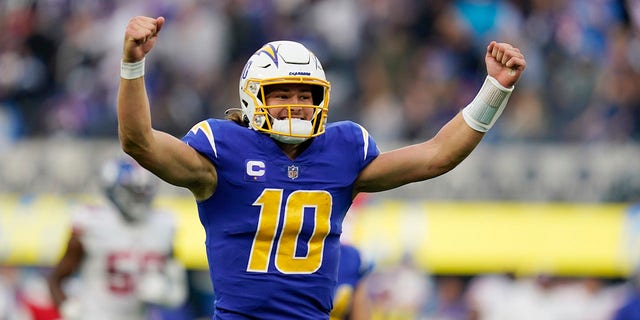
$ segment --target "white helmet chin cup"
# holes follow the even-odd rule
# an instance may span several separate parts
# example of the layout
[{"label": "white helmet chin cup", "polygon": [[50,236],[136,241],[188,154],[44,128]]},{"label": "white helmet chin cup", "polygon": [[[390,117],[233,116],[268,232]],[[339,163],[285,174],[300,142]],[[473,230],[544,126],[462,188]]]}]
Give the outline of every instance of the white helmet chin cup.
[{"label": "white helmet chin cup", "polygon": [[[266,133],[278,140],[292,141],[287,143],[298,143],[307,139],[324,133],[329,101],[330,84],[326,79],[324,71],[319,61],[315,55],[300,43],[289,41],[274,41],[266,44],[253,55],[246,64],[242,73],[239,84],[239,92],[243,114],[249,122],[249,126],[254,130]],[[313,118],[309,121],[311,129],[302,133],[296,133],[292,130],[296,125],[292,125],[292,128],[285,128],[268,114],[269,106],[264,105],[265,99],[264,87],[279,84],[306,84],[312,86],[313,98],[313,104],[305,107],[314,107]],[[297,119],[288,119],[284,122]],[[278,137],[287,137],[282,140]]]},{"label": "white helmet chin cup", "polygon": [[297,119],[280,120],[274,119],[273,122],[271,137],[281,142],[289,144],[297,144],[306,141],[312,133],[313,129],[312,121]]}]

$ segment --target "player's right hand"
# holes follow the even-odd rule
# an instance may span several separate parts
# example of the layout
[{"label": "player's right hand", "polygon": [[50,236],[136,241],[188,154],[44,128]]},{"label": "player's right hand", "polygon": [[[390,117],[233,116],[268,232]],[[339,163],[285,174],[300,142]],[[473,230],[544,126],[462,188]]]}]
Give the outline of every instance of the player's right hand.
[{"label": "player's right hand", "polygon": [[75,298],[68,298],[63,301],[59,307],[59,312],[62,320],[77,320],[82,319],[83,314],[82,310],[82,306],[81,306],[79,301]]},{"label": "player's right hand", "polygon": [[123,55],[122,58],[124,62],[136,62],[142,60],[153,47],[157,40],[159,31],[160,31],[165,21],[164,17],[153,18],[142,16],[136,16],[129,21],[125,31]]}]

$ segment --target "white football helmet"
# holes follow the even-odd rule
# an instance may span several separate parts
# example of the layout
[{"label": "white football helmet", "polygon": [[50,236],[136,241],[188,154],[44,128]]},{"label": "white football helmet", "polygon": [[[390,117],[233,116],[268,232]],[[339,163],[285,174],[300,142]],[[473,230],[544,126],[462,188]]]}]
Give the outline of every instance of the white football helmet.
[{"label": "white football helmet", "polygon": [[107,196],[119,210],[119,211],[128,222],[138,222],[144,220],[148,215],[151,209],[151,205],[156,193],[157,187],[157,181],[154,175],[142,167],[132,159],[119,159],[106,163],[102,168],[102,183]]},{"label": "white football helmet", "polygon": [[[268,43],[256,52],[247,62],[242,73],[239,84],[239,92],[243,114],[252,129],[269,134],[273,138],[282,142],[296,144],[324,133],[328,109],[330,84],[326,79],[321,63],[313,53],[300,43],[289,41],[276,41]],[[313,105],[265,105],[265,86],[288,83],[299,84],[307,84],[312,85]],[[269,115],[268,109],[286,107],[291,115],[291,108],[313,108],[314,112],[311,121],[292,118],[281,120],[276,119]]]}]

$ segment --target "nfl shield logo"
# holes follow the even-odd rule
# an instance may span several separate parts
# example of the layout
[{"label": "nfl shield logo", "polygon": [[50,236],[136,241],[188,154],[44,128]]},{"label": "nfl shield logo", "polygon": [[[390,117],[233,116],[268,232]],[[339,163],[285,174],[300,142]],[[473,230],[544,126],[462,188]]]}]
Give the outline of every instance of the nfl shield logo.
[{"label": "nfl shield logo", "polygon": [[294,165],[289,165],[291,166],[288,166],[287,174],[288,178],[292,179],[296,179],[297,178],[299,173],[299,169],[298,167]]}]

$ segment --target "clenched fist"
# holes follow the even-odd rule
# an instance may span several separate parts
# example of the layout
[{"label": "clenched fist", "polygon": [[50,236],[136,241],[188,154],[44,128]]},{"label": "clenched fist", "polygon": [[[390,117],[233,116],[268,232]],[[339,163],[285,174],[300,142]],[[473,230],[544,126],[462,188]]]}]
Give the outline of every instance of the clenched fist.
[{"label": "clenched fist", "polygon": [[124,62],[136,62],[142,60],[155,44],[159,33],[165,21],[164,17],[153,18],[142,16],[138,16],[131,19],[128,24],[125,31],[123,54],[122,58]]},{"label": "clenched fist", "polygon": [[520,50],[507,43],[498,43],[493,41],[488,45],[485,57],[485,61],[488,75],[496,79],[503,86],[508,88],[514,85],[518,80],[526,67],[526,62],[524,57]]}]

